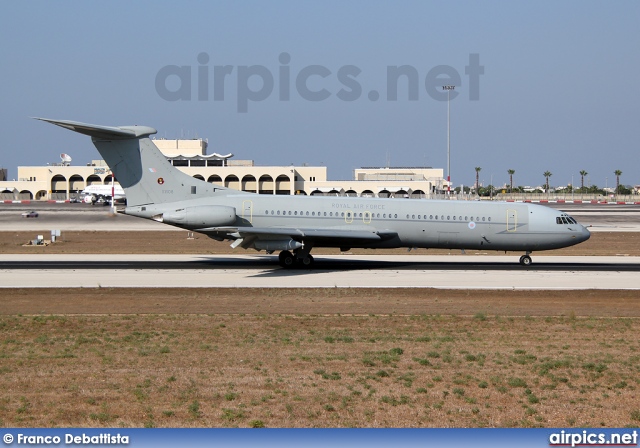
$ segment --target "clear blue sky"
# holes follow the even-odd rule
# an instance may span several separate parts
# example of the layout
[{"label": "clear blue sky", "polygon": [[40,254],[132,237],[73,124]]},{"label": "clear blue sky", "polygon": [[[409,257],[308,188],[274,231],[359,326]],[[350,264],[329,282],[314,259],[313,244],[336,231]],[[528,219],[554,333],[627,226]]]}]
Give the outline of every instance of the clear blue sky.
[{"label": "clear blue sky", "polygon": [[[295,1],[184,1],[90,2],[8,1],[0,5],[1,116],[0,164],[15,178],[17,165],[40,165],[59,160],[58,153],[68,152],[79,165],[99,157],[88,138],[28,118],[35,116],[109,125],[143,124],[157,128],[159,138],[200,137],[209,139],[209,152],[232,152],[240,159],[253,159],[259,165],[319,164],[328,166],[330,179],[351,179],[353,169],[363,166],[434,166],[446,169],[447,104],[427,92],[428,73],[440,73],[440,65],[461,75],[456,98],[451,101],[451,169],[454,185],[474,183],[476,166],[482,167],[480,179],[498,185],[508,182],[507,169],[515,169],[515,185],[541,185],[544,171],[552,171],[552,185],[580,184],[579,170],[588,170],[591,184],[615,186],[614,170],[621,169],[623,184],[640,184],[640,161],[638,143],[640,92],[640,2],[544,1],[529,2]],[[417,90],[410,101],[407,77],[400,77],[397,101],[389,100],[387,68],[407,65],[418,77]],[[485,73],[476,75],[478,100],[473,99],[472,77],[464,72],[475,53]],[[191,69],[191,90],[177,74],[166,76],[169,66]],[[231,66],[222,89],[214,80],[215,66]],[[265,99],[242,101],[251,91]],[[166,91],[184,99],[168,100]],[[326,93],[327,98],[314,101],[308,99]],[[159,77],[166,92],[155,88]],[[340,90],[353,100],[340,99]],[[302,78],[303,91],[295,85]]]}]

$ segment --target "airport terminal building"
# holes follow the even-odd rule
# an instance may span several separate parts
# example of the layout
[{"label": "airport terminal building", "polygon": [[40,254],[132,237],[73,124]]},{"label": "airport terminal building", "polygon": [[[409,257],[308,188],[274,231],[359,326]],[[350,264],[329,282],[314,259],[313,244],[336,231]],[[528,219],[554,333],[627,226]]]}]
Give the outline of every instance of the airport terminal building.
[{"label": "airport terminal building", "polygon": [[[243,191],[265,194],[292,195],[298,194],[307,195],[353,196],[364,197],[430,198],[448,186],[441,169],[426,167],[372,167],[356,169],[353,180],[331,181],[327,179],[327,168],[318,166],[256,166],[252,160],[235,160],[232,154],[222,155],[214,153],[207,155],[207,142],[201,139],[179,140],[157,139],[153,141],[172,165],[191,176],[212,183]],[[112,184],[112,174],[103,160],[94,160],[84,166],[73,166],[68,158],[62,162],[41,166],[18,166],[18,180],[0,181],[0,200],[68,200],[78,197],[85,187],[96,184]]]}]

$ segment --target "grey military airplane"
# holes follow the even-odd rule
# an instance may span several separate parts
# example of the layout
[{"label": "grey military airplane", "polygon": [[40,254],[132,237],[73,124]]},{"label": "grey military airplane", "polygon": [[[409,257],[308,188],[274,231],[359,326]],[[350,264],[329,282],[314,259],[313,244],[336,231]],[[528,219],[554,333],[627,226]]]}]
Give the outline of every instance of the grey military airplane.
[{"label": "grey military airplane", "polygon": [[172,166],[149,138],[157,130],[144,126],[128,126],[112,127],[88,124],[72,121],[37,118],[42,120],[92,137],[92,141],[124,189],[127,200],[124,214],[153,220],[197,232],[219,241],[230,240],[233,248],[239,247],[272,253],[279,250],[279,264],[286,268],[314,264],[310,251],[315,247],[335,247],[345,251],[351,248],[433,248],[506,251],[524,251],[519,263],[525,267],[532,263],[530,252],[568,247],[589,239],[590,232],[565,213],[538,204],[498,202],[303,196],[264,195],[239,191],[193,178]]}]

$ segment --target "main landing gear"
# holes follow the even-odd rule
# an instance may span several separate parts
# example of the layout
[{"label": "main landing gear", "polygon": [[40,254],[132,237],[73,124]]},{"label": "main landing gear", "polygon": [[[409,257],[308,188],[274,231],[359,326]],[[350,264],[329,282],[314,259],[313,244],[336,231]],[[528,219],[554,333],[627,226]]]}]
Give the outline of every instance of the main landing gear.
[{"label": "main landing gear", "polygon": [[290,251],[284,251],[280,252],[279,257],[279,263],[283,268],[287,268],[302,267],[307,268],[311,267],[314,263],[314,258],[309,254],[309,250],[305,251],[300,249],[295,251],[294,251],[293,255]]},{"label": "main landing gear", "polygon": [[526,254],[526,255],[521,256],[519,260],[519,263],[523,266],[529,266],[532,264],[532,260],[529,254],[531,253],[528,250]]}]

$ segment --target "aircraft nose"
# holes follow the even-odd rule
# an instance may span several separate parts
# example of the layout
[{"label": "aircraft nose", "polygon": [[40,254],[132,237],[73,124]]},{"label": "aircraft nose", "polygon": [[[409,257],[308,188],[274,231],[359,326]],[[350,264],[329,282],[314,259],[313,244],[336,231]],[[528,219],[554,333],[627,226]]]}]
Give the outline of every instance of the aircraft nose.
[{"label": "aircraft nose", "polygon": [[585,241],[589,239],[591,235],[589,230],[583,226],[581,224],[581,235],[580,233],[581,242]]}]

